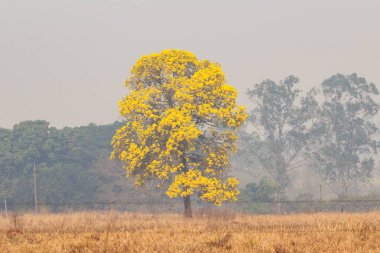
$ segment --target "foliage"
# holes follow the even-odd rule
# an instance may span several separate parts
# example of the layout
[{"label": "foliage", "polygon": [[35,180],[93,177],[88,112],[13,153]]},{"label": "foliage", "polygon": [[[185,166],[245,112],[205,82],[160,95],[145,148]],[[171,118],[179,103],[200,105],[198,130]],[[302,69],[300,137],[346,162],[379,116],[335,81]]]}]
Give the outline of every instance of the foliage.
[{"label": "foliage", "polygon": [[275,199],[275,195],[278,190],[279,187],[270,182],[268,179],[264,178],[258,183],[251,183],[247,184],[245,188],[242,192],[242,197],[244,197],[244,200],[254,202],[263,202],[274,201]]},{"label": "foliage", "polygon": [[67,151],[67,143],[63,134],[55,128],[49,127],[49,123],[45,121],[39,120],[37,121],[24,121],[14,126],[12,130],[12,149],[14,165],[19,168],[24,170],[29,170],[34,164],[39,165],[45,164],[49,165],[64,157]]},{"label": "foliage", "polygon": [[264,214],[264,213],[268,214],[273,212],[273,203],[279,199],[277,194],[280,190],[280,187],[266,178],[264,177],[257,183],[252,182],[246,185],[246,187],[242,190],[241,197],[241,202],[242,200],[241,207],[245,210],[251,212]]},{"label": "foliage", "polygon": [[[164,208],[169,207],[161,201],[166,192],[174,198],[199,194],[205,200],[218,204],[227,199],[235,200],[238,192],[236,179],[228,179],[230,161],[239,169],[235,174],[242,183],[272,174],[275,184],[262,182],[250,184],[241,192],[239,206],[244,209],[244,200],[250,202],[249,210],[262,213],[273,212],[273,204],[256,202],[275,199],[273,190],[282,201],[285,196],[280,195],[290,183],[288,171],[303,164],[303,153],[306,149],[312,168],[320,173],[341,198],[350,199],[346,192],[355,188],[356,183],[372,177],[378,130],[372,122],[379,108],[373,97],[378,93],[375,86],[354,74],[348,76],[336,75],[326,80],[322,85],[324,103],[317,109],[313,91],[302,97],[300,90],[296,89],[298,78],[289,77],[278,84],[269,80],[257,85],[248,93],[255,105],[247,128],[253,132],[237,130],[245,116],[243,110],[235,105],[236,91],[225,83],[224,77],[219,65],[197,59],[190,53],[182,52],[180,59],[170,50],[163,55],[159,54],[143,57],[135,67],[127,85],[133,91],[120,104],[127,121],[100,126],[93,124],[87,126],[59,129],[50,126],[47,121],[22,121],[11,129],[0,129],[0,198],[7,198],[8,208],[20,210],[33,206],[33,162],[37,168],[37,190],[39,204],[52,203],[51,210],[59,210],[60,203],[65,203],[64,207],[125,208],[136,211],[141,206],[133,204],[121,205],[117,203],[148,203],[153,211],[153,202],[160,202]],[[111,152],[110,141],[118,128],[119,149],[114,154],[125,155],[127,174],[145,188],[137,190],[126,182],[120,161],[108,159]],[[281,208],[284,212],[319,210],[340,210],[340,203],[312,204],[307,203],[281,203]],[[114,202],[113,206],[69,205],[73,203]],[[357,204],[344,204],[344,210],[357,210]],[[366,210],[377,203],[362,203],[359,210]],[[296,200],[309,200],[311,195],[301,195]],[[149,78],[148,74],[156,71],[160,77]],[[231,161],[230,155],[238,145],[237,153]],[[170,208],[174,208],[179,202],[171,201]],[[184,71],[179,64],[188,63]],[[161,185],[160,189],[155,189],[156,184]],[[153,63],[162,67],[153,68]],[[133,167],[128,167],[128,163],[134,163]],[[172,69],[164,69],[164,64]],[[24,202],[26,206],[16,206]],[[135,123],[130,119],[139,119]]]},{"label": "foliage", "polygon": [[18,198],[19,202],[27,199],[31,199],[31,190],[27,186],[31,186],[30,181],[33,165],[41,166],[45,166],[53,164],[59,160],[62,160],[66,152],[66,141],[62,133],[55,128],[49,127],[49,123],[45,121],[40,120],[36,121],[25,121],[15,125],[12,130],[0,129],[0,147],[1,151],[0,156],[0,171],[1,175],[0,184],[0,190],[5,197]]},{"label": "foliage", "polygon": [[[94,170],[94,165],[100,157],[106,162],[111,149],[109,143],[115,131],[121,124],[120,122],[102,126],[91,125],[75,128],[65,128],[61,130],[49,126],[47,121],[25,121],[15,125],[12,129],[0,129],[0,197],[6,197],[10,207],[21,209],[32,207],[33,201],[33,184],[32,169],[35,162],[37,169],[37,187],[38,199],[40,203],[49,203],[53,210],[57,209],[61,203],[83,202],[87,203],[93,201],[99,196],[98,189],[104,189],[103,184],[112,184],[116,179],[112,178],[106,182],[102,179],[105,172],[101,170]],[[106,169],[107,165],[103,164],[102,170]],[[119,172],[118,177],[122,177]]]},{"label": "foliage", "polygon": [[11,149],[12,145],[11,146],[12,140],[12,131],[7,129],[4,129],[0,128],[0,171],[1,175],[0,180],[0,196],[5,198],[10,195],[10,190],[9,190],[11,182],[9,176],[12,172],[12,153]]},{"label": "foliage", "polygon": [[79,164],[83,167],[90,167],[100,156],[104,157],[111,153],[111,147],[109,143],[112,138],[116,129],[122,126],[122,123],[117,121],[111,124],[103,125],[90,124],[87,126],[76,127],[72,128],[66,127],[62,130],[67,140],[69,150],[66,159],[72,163]]},{"label": "foliage", "polygon": [[191,196],[197,192],[202,200],[209,201],[219,205],[224,201],[231,199],[235,200],[239,192],[237,188],[238,182],[234,177],[225,178],[225,171],[229,166],[229,156],[235,150],[236,130],[244,121],[246,117],[244,108],[235,104],[237,93],[235,89],[227,83],[220,65],[206,60],[199,60],[190,52],[179,50],[164,50],[164,51],[141,57],[132,69],[130,78],[126,82],[126,86],[132,91],[119,102],[120,113],[126,120],[124,126],[117,130],[112,142],[113,149],[112,157],[121,160],[124,164],[128,176],[135,176],[135,185],[140,186],[149,179],[156,178],[163,183],[170,182],[166,193],[170,198]]},{"label": "foliage", "polygon": [[247,156],[254,155],[273,178],[279,186],[279,192],[283,192],[290,182],[288,174],[288,171],[301,165],[302,159],[300,155],[307,144],[310,136],[309,126],[315,115],[317,108],[317,103],[314,97],[315,93],[313,89],[306,96],[300,97],[301,90],[295,88],[299,81],[299,79],[293,76],[289,76],[279,83],[270,80],[266,80],[260,83],[255,85],[253,89],[248,89],[247,94],[254,104],[254,109],[250,116],[250,120],[253,124],[253,133],[243,140],[248,148],[243,149]]},{"label": "foliage", "polygon": [[[92,173],[74,164],[68,164],[63,165],[57,164],[49,168],[41,168],[38,176],[39,184],[39,194],[44,197],[42,202],[51,203],[60,203],[77,203],[85,200],[85,204],[94,200],[96,191],[99,184],[95,175]],[[44,193],[40,189],[48,189],[50,190]]]},{"label": "foliage", "polygon": [[373,156],[376,152],[378,143],[375,137],[378,132],[377,126],[373,124],[372,120],[379,110],[379,105],[374,101],[373,96],[380,94],[373,83],[368,83],[365,79],[354,74],[345,76],[341,74],[337,74],[325,80],[321,85],[322,92],[324,99],[317,121],[314,126],[314,130],[317,137],[309,156],[313,164],[313,168],[328,182],[339,196],[346,195],[350,186],[354,183],[361,180],[367,180],[370,176],[375,164]]}]

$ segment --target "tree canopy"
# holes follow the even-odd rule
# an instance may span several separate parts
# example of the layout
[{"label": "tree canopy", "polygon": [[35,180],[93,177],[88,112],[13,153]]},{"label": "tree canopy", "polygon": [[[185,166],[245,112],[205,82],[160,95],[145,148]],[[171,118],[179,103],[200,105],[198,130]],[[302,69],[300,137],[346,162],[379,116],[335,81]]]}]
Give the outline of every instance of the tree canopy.
[{"label": "tree canopy", "polygon": [[254,131],[251,136],[247,136],[243,141],[244,147],[247,146],[243,151],[249,156],[255,156],[258,160],[261,166],[265,168],[273,178],[277,184],[279,191],[283,192],[290,182],[288,172],[291,169],[301,165],[302,157],[300,157],[301,153],[307,144],[310,136],[310,123],[314,118],[317,108],[317,103],[314,97],[314,90],[310,91],[306,96],[300,97],[301,90],[296,87],[299,81],[298,77],[290,76],[277,83],[271,80],[266,80],[255,85],[253,89],[248,89],[247,93],[254,104],[254,109],[250,116]]},{"label": "tree canopy", "polygon": [[154,178],[164,182],[170,182],[166,193],[170,198],[183,197],[185,206],[185,215],[191,216],[190,196],[197,193],[201,199],[218,205],[227,200],[235,200],[239,192],[237,188],[238,182],[234,177],[225,177],[226,170],[229,166],[229,157],[236,148],[235,144],[237,128],[243,123],[247,116],[244,107],[236,105],[237,91],[227,83],[220,65],[206,60],[199,60],[191,52],[180,50],[164,50],[164,51],[141,57],[132,68],[130,77],[126,82],[126,86],[130,89],[130,93],[119,102],[120,113],[125,119],[125,125],[118,129],[112,141],[112,158],[117,158],[123,162],[128,176],[134,176],[137,187],[141,185],[147,180]]},{"label": "tree canopy", "polygon": [[[24,121],[17,124],[11,129],[0,128],[0,196],[8,200],[9,207],[17,209],[27,209],[33,205],[33,184],[32,180],[33,164],[36,164],[37,191],[39,198],[39,204],[49,203],[51,210],[70,207],[70,203],[75,202],[87,203],[98,199],[104,201],[106,197],[104,192],[108,189],[112,189],[120,181],[115,175],[122,176],[118,173],[108,176],[110,168],[114,166],[108,159],[111,150],[110,141],[116,129],[121,126],[120,122],[102,126],[90,125],[81,127],[58,129],[51,127],[48,122],[41,120],[35,121]],[[102,170],[96,168],[98,163],[102,163]],[[101,187],[103,192],[98,191]]]},{"label": "tree canopy", "polygon": [[337,194],[341,196],[347,194],[349,189],[355,182],[368,179],[371,175],[375,163],[373,156],[377,151],[378,143],[376,137],[378,130],[377,126],[372,121],[374,116],[378,113],[379,105],[374,101],[374,96],[380,94],[373,83],[369,83],[363,78],[355,74],[348,75],[336,74],[325,80],[321,85],[322,94],[324,99],[314,127],[316,135],[315,144],[309,155],[312,161],[313,167],[330,184]]}]

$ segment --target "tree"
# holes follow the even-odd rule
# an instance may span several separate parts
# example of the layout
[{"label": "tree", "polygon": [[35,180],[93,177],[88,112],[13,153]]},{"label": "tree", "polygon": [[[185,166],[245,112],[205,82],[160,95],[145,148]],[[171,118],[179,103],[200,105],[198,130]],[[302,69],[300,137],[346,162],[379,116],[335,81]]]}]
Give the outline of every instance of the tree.
[{"label": "tree", "polygon": [[6,199],[10,197],[11,191],[11,183],[10,176],[12,173],[13,168],[12,165],[12,150],[11,152],[12,144],[12,131],[11,131],[7,129],[0,128],[0,176],[1,174],[0,181],[0,197],[6,201]]},{"label": "tree", "polygon": [[32,186],[30,181],[32,172],[33,164],[40,167],[53,164],[58,161],[63,159],[67,151],[66,140],[61,132],[53,127],[49,127],[49,123],[41,120],[35,121],[25,121],[15,125],[12,130],[0,129],[0,170],[1,174],[0,183],[0,191],[7,197],[11,199],[17,199],[18,202],[29,202],[32,197]]},{"label": "tree", "polygon": [[309,156],[316,171],[323,176],[326,181],[340,197],[348,194],[349,187],[355,182],[368,179],[374,167],[374,162],[373,155],[376,151],[378,144],[375,138],[378,128],[371,121],[378,112],[380,106],[373,99],[374,95],[380,94],[373,83],[369,83],[363,78],[354,73],[346,76],[341,74],[334,75],[322,82],[321,87],[324,99],[317,121],[314,126],[315,132],[317,137],[314,144],[314,149],[311,150]]},{"label": "tree", "polygon": [[242,191],[241,196],[241,200],[243,200],[243,206],[245,201],[248,204],[246,208],[251,212],[260,213],[268,213],[272,211],[276,211],[279,212],[278,207],[279,209],[279,203],[275,203],[275,201],[278,201],[277,194],[279,190],[277,186],[276,186],[270,181],[264,176],[259,183],[254,183],[252,182],[246,185],[246,186]]},{"label": "tree", "polygon": [[104,125],[100,125],[90,124],[86,126],[76,127],[73,128],[65,127],[62,131],[64,135],[67,140],[68,146],[68,153],[66,161],[84,167],[90,167],[99,157],[104,156],[108,157],[111,151],[111,147],[109,141],[113,136],[116,130],[122,126],[122,122],[113,122],[115,123]]},{"label": "tree", "polygon": [[248,183],[242,193],[242,196],[247,200],[251,202],[268,202],[275,201],[275,195],[278,191],[277,187],[272,184],[268,179],[264,177],[265,178],[261,179],[259,183]]},{"label": "tree", "polygon": [[7,129],[0,128],[0,165],[1,175],[3,176],[8,175],[11,173],[11,169],[12,165],[11,166],[12,158],[12,131]]},{"label": "tree", "polygon": [[49,165],[54,163],[54,162],[63,158],[67,152],[67,141],[65,137],[58,129],[49,126],[49,122],[41,120],[35,121],[24,121],[14,126],[12,130],[12,153],[14,154],[13,161],[15,165],[18,169],[30,172],[34,163],[37,165]]},{"label": "tree", "polygon": [[57,163],[45,168],[40,169],[38,176],[39,180],[39,187],[38,187],[41,204],[47,203],[53,211],[59,210],[61,203],[65,204],[72,203],[72,208],[78,208],[89,207],[91,202],[95,201],[95,199],[99,186],[98,178],[95,174],[88,170],[75,164],[67,163],[62,164]]},{"label": "tree", "polygon": [[164,50],[164,51],[141,57],[132,69],[130,78],[126,82],[126,86],[132,91],[119,102],[120,113],[126,120],[124,126],[117,130],[112,141],[113,151],[111,157],[122,161],[128,176],[134,176],[136,186],[141,186],[149,179],[157,179],[163,184],[168,183],[167,195],[172,198],[182,197],[184,202],[185,216],[192,217],[190,196],[198,194],[201,199],[218,205],[227,200],[236,200],[239,193],[237,188],[238,182],[236,178],[226,176],[226,172],[229,167],[229,156],[235,150],[236,130],[247,119],[244,107],[235,105],[237,93],[233,87],[227,84],[222,70],[219,64],[204,60],[199,60],[191,52],[179,50]]},{"label": "tree", "polygon": [[247,155],[252,155],[256,156],[260,163],[273,178],[277,184],[279,193],[283,193],[289,183],[288,171],[301,165],[302,163],[301,153],[308,143],[310,135],[309,127],[310,123],[314,118],[317,108],[317,103],[314,97],[315,91],[310,91],[305,97],[300,97],[301,90],[295,87],[299,80],[297,77],[289,76],[278,84],[271,80],[267,80],[255,85],[253,89],[248,89],[247,94],[254,104],[254,109],[250,116],[250,120],[253,124],[254,132],[244,140],[246,148],[245,152],[251,152]]}]

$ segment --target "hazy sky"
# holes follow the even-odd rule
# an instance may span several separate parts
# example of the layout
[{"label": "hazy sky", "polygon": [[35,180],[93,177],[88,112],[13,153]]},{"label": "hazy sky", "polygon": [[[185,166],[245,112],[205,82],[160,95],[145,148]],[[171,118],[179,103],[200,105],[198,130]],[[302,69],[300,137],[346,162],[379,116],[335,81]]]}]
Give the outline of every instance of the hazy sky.
[{"label": "hazy sky", "polygon": [[193,52],[200,58],[206,58],[221,64],[230,83],[238,88],[240,103],[249,104],[244,93],[247,88],[267,78],[278,80],[291,73],[299,77],[305,90],[319,84],[322,80],[337,72],[348,74],[355,72],[380,86],[380,0],[331,0],[327,1],[289,0],[214,1],[148,0],[121,0],[117,1],[95,0],[23,0],[0,0],[0,127],[10,128],[14,124],[26,119],[45,119],[57,127],[83,125],[92,122],[99,124],[110,123],[118,119],[117,101],[128,92],[123,83],[135,61],[142,55],[160,51],[167,48],[187,49]]}]

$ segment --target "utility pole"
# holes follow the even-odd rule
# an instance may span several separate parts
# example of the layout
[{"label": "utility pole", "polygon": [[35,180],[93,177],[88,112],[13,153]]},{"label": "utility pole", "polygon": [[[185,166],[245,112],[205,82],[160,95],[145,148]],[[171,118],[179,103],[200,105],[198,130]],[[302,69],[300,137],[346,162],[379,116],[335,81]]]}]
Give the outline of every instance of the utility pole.
[{"label": "utility pole", "polygon": [[322,205],[323,198],[322,191],[322,185],[320,182],[320,210],[318,211],[322,212],[323,210],[322,211],[323,207],[323,203]]},{"label": "utility pole", "polygon": [[7,205],[7,198],[5,195],[4,200],[5,213],[5,217],[9,216],[6,214],[8,214]]},{"label": "utility pole", "polygon": [[34,162],[33,172],[34,182],[34,196],[35,210],[36,214],[38,212],[37,197],[36,182],[36,167]]}]

